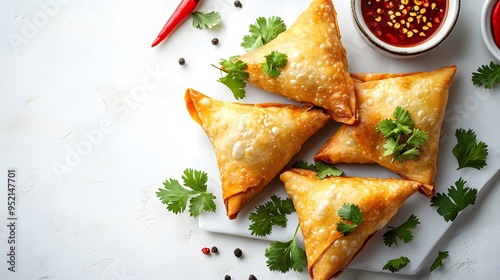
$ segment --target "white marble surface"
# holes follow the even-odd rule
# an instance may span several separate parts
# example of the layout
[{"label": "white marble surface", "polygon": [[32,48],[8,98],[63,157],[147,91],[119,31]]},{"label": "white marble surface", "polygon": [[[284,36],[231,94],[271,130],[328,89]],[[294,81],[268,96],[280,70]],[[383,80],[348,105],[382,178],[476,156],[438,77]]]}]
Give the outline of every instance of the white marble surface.
[{"label": "white marble surface", "polygon": [[[222,85],[213,85],[220,74],[209,65],[239,50],[238,45],[249,24],[246,14],[258,11],[264,16],[280,14],[289,26],[309,1],[242,1],[243,9],[235,9],[231,0],[203,0],[199,10],[218,10],[224,19],[222,25],[212,30],[196,30],[187,22],[163,44],[153,49],[149,46],[179,1],[96,1],[46,0],[34,1],[0,0],[0,214],[0,261],[0,279],[99,279],[114,280],[137,279],[223,279],[226,273],[236,279],[247,279],[251,273],[259,279],[308,279],[307,273],[287,273],[271,272],[266,268],[263,254],[268,242],[199,230],[197,219],[167,212],[154,193],[165,179],[179,176],[185,168],[193,165],[193,158],[186,155],[200,133],[195,130],[180,131],[193,123],[184,111],[183,94],[186,87],[212,92],[220,90],[228,101],[233,101]],[[462,214],[430,253],[446,250],[451,252],[443,267],[430,274],[424,269],[415,276],[348,270],[340,279],[492,279],[497,276],[500,247],[496,239],[500,231],[500,182],[498,174],[481,190],[476,204]],[[459,21],[454,31],[444,44],[424,57],[396,62],[378,55],[365,47],[355,33],[344,1],[337,4],[341,26],[352,69],[356,71],[396,71],[427,70],[430,64],[466,61],[457,74],[455,88],[471,88],[473,96],[484,96],[486,91],[470,87],[470,74],[476,67],[493,59],[481,41],[479,23],[482,1],[464,0]],[[16,273],[8,272],[9,239],[6,180],[8,168],[17,168],[16,205]],[[459,112],[462,118],[471,118],[481,114],[482,108],[497,108],[500,104],[497,85],[488,99],[477,98],[475,111]],[[478,120],[478,131],[487,133],[499,126],[500,114],[495,113]],[[204,256],[199,249],[217,245],[221,253]],[[243,250],[244,258],[236,259],[231,252],[237,247]],[[188,63],[182,67],[177,64],[178,57],[184,57]],[[217,36],[222,43],[212,47],[210,40]],[[368,65],[362,58],[367,54],[374,60]],[[488,143],[497,152],[499,143]]]}]

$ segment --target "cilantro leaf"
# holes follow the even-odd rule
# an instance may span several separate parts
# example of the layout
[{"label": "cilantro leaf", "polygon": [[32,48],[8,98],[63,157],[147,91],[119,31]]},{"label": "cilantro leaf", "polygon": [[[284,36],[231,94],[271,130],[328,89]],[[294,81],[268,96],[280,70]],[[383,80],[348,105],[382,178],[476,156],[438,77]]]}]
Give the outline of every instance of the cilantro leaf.
[{"label": "cilantro leaf", "polygon": [[275,78],[279,76],[281,72],[281,69],[285,67],[287,63],[287,55],[274,50],[270,54],[265,56],[266,61],[262,63],[261,63],[260,67],[263,74],[268,74],[271,78]]},{"label": "cilantro leaf", "polygon": [[246,72],[247,64],[242,61],[238,60],[238,56],[232,56],[227,59],[221,59],[219,62],[220,68],[212,64],[212,66],[227,74],[218,79],[218,81],[227,86],[232,92],[236,100],[241,99],[245,97],[245,91],[246,81],[245,79],[249,77],[249,73]]},{"label": "cilantro leaf", "polygon": [[197,28],[200,29],[206,29],[206,28],[210,29],[215,26],[221,22],[221,17],[219,13],[215,11],[210,12],[206,12],[206,13],[198,11],[195,11],[191,13],[193,20],[192,25]]},{"label": "cilantro leaf", "polygon": [[270,243],[270,247],[265,249],[265,256],[267,259],[266,264],[268,268],[272,271],[279,271],[284,273],[292,269],[298,272],[302,272],[306,264],[307,260],[305,251],[297,245],[296,240],[297,235],[299,227],[298,225],[293,237],[290,241],[286,242],[274,241]]},{"label": "cilantro leaf", "polygon": [[471,79],[474,85],[483,86],[487,89],[491,89],[496,83],[500,83],[500,64],[491,61],[489,65],[483,65],[479,67],[476,71],[472,73],[472,77]]},{"label": "cilantro leaf", "polygon": [[275,38],[281,33],[286,30],[286,26],[284,22],[281,18],[276,16],[273,16],[267,19],[263,17],[258,17],[255,23],[249,26],[249,34],[244,36],[241,45],[247,52],[254,50],[268,43]]},{"label": "cilantro leaf", "polygon": [[407,266],[410,262],[410,261],[407,257],[403,256],[399,257],[401,258],[393,259],[389,260],[383,268],[383,270],[388,270],[392,272],[392,273],[397,272],[401,270]]},{"label": "cilantro leaf", "polygon": [[315,164],[310,164],[306,162],[301,160],[301,161],[294,162],[292,165],[293,168],[299,168],[308,170],[317,172],[317,169]]},{"label": "cilantro leaf", "polygon": [[190,216],[196,218],[204,211],[215,212],[216,206],[214,200],[216,197],[211,193],[207,191],[208,176],[206,172],[190,169],[185,169],[182,177],[184,185],[183,187],[177,179],[168,179],[163,184],[165,188],[159,188],[156,194],[163,204],[167,204],[167,209],[175,214],[181,213],[185,211],[189,201],[189,208]]},{"label": "cilantro leaf", "polygon": [[347,236],[354,231],[359,224],[364,220],[361,209],[357,205],[344,203],[342,207],[338,211],[338,215],[343,219],[351,222],[351,224],[347,224],[343,222],[337,223],[337,230],[345,236]]},{"label": "cilantro leaf", "polygon": [[324,179],[328,177],[335,176],[335,177],[340,176],[344,173],[342,171],[338,169],[333,165],[327,163],[321,162],[316,162],[313,164],[309,164],[303,161],[299,161],[292,164],[292,167],[296,168],[300,168],[317,172],[318,175],[317,175],[320,180]]},{"label": "cilantro leaf", "polygon": [[269,235],[272,231],[272,226],[286,227],[288,219],[287,219],[286,215],[291,213],[295,211],[295,209],[292,201],[290,198],[282,199],[275,195],[271,196],[271,200],[262,205],[257,206],[255,212],[250,213],[249,220],[252,221],[251,225],[248,227],[252,235],[261,236]]},{"label": "cilantro leaf", "polygon": [[434,271],[437,267],[442,266],[443,266],[443,260],[447,258],[449,256],[449,252],[447,251],[439,251],[438,255],[431,266],[429,270],[430,272]]},{"label": "cilantro leaf", "polygon": [[428,132],[415,128],[414,127],[414,121],[411,117],[409,111],[398,105],[393,112],[394,119],[385,119],[378,123],[375,128],[380,133],[386,138],[386,142],[383,146],[385,149],[383,156],[388,156],[392,155],[392,163],[396,160],[403,162],[406,160],[417,160],[420,154],[419,148],[422,147],[429,138]]},{"label": "cilantro leaf", "polygon": [[443,216],[446,222],[454,220],[460,212],[470,205],[474,205],[477,197],[477,189],[473,188],[465,187],[466,181],[459,177],[459,180],[455,182],[455,187],[451,186],[448,190],[448,194],[437,193],[434,197],[431,198],[431,206],[437,207],[437,212],[442,216]]},{"label": "cilantro leaf", "polygon": [[457,140],[457,144],[453,147],[452,152],[458,162],[458,169],[469,167],[475,168],[479,170],[487,165],[486,161],[488,154],[488,146],[483,142],[477,142],[476,136],[475,132],[471,129],[466,131],[463,129],[457,129],[455,133]]},{"label": "cilantro leaf", "polygon": [[414,237],[412,232],[413,228],[414,230],[420,222],[416,216],[412,214],[404,223],[397,227],[388,227],[392,229],[388,231],[383,235],[383,239],[386,246],[390,247],[393,245],[397,245],[397,238],[401,239],[404,243],[408,243],[412,241]]}]

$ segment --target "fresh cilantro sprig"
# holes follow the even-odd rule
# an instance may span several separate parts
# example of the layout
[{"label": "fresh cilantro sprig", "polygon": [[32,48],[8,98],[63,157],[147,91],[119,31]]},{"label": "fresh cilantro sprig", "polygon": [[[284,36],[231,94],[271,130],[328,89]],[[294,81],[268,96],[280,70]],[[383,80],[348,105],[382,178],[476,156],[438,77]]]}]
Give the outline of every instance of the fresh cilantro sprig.
[{"label": "fresh cilantro sprig", "polygon": [[275,38],[287,28],[283,20],[279,17],[275,16],[271,16],[271,17],[267,19],[263,17],[258,17],[255,23],[249,26],[249,33],[243,37],[243,41],[240,45],[248,52],[254,50],[268,43]]},{"label": "fresh cilantro sprig", "polygon": [[250,213],[249,219],[252,223],[250,224],[249,229],[252,235],[261,236],[265,236],[271,234],[273,226],[279,226],[285,228],[287,224],[288,220],[286,215],[290,214],[295,211],[295,209],[292,200],[289,198],[283,199],[275,195],[271,195],[271,200],[262,205],[257,206],[255,212]]},{"label": "fresh cilantro sprig", "polygon": [[292,269],[293,270],[298,272],[302,272],[307,263],[307,259],[305,251],[300,247],[298,246],[296,241],[299,225],[297,225],[293,238],[287,242],[274,241],[270,243],[270,247],[265,249],[265,256],[267,259],[266,264],[268,268],[272,271],[279,271],[284,273]]},{"label": "fresh cilantro sprig", "polygon": [[448,194],[438,193],[433,197],[431,199],[431,206],[437,207],[437,213],[443,216],[446,222],[454,220],[460,212],[470,205],[474,205],[477,197],[477,189],[464,186],[468,182],[459,177],[459,180],[455,182],[455,186],[451,186],[448,190]]},{"label": "fresh cilantro sprig", "polygon": [[165,188],[159,188],[156,194],[163,204],[166,204],[168,210],[176,214],[184,212],[189,201],[189,210],[190,216],[195,218],[199,216],[203,211],[214,212],[216,211],[215,197],[212,193],[207,191],[208,176],[206,172],[188,168],[183,171],[182,179],[184,186],[181,185],[177,179],[168,179],[163,184]]},{"label": "fresh cilantro sprig", "polygon": [[429,138],[428,132],[415,128],[414,127],[414,121],[411,117],[409,111],[400,106],[399,106],[394,109],[393,115],[395,119],[385,119],[376,125],[376,131],[380,132],[386,138],[386,142],[384,145],[385,150],[383,156],[393,156],[392,161],[398,160],[399,162],[403,162],[406,160],[416,160],[420,154],[419,148],[424,145]]},{"label": "fresh cilantro sprig", "polygon": [[338,169],[333,165],[327,163],[321,162],[316,162],[313,164],[308,164],[307,162],[301,161],[297,161],[292,164],[292,167],[296,168],[300,168],[317,172],[317,175],[320,180],[324,179],[328,177],[335,176],[333,177],[341,176],[344,172]]},{"label": "fresh cilantro sprig", "polygon": [[443,261],[449,256],[449,252],[447,251],[439,251],[438,255],[431,266],[429,270],[431,272],[435,270],[437,268],[441,266],[443,266]]},{"label": "fresh cilantro sprig", "polygon": [[474,85],[483,86],[487,89],[491,89],[495,84],[500,83],[500,64],[491,61],[489,65],[483,65],[479,67],[476,71],[472,73],[472,77],[471,79]]},{"label": "fresh cilantro sprig", "polygon": [[457,144],[453,147],[452,152],[458,162],[458,169],[469,167],[475,168],[479,170],[487,165],[486,161],[488,154],[488,145],[481,141],[478,143],[475,132],[471,129],[467,130],[463,129],[457,129],[455,133],[457,140]]},{"label": "fresh cilantro sprig", "polygon": [[388,231],[383,235],[383,240],[386,246],[390,247],[393,245],[397,245],[397,238],[401,239],[405,243],[410,243],[414,237],[412,232],[417,226],[420,222],[417,216],[412,214],[404,223],[397,227],[388,227],[392,229]]},{"label": "fresh cilantro sprig", "polygon": [[387,262],[385,266],[384,264],[383,270],[387,270],[393,273],[401,270],[407,266],[410,262],[410,259],[404,256],[399,257],[401,258],[392,259]]},{"label": "fresh cilantro sprig", "polygon": [[364,219],[362,215],[362,212],[359,206],[352,204],[344,203],[342,207],[338,210],[338,214],[341,218],[350,222],[351,223],[337,222],[337,230],[345,236],[347,236],[353,232],[357,227]]},{"label": "fresh cilantro sprig", "polygon": [[219,13],[217,11],[207,12],[205,12],[195,11],[191,13],[193,19],[192,24],[195,27],[199,29],[210,29],[215,26],[219,24],[221,21],[221,17]]},{"label": "fresh cilantro sprig", "polygon": [[278,77],[281,73],[281,69],[285,67],[287,63],[288,59],[287,55],[278,51],[274,50],[270,54],[265,56],[266,61],[262,63],[261,63],[260,67],[263,74],[268,75],[272,78],[274,78]]},{"label": "fresh cilantro sprig", "polygon": [[213,65],[212,66],[220,70],[227,75],[225,75],[218,79],[218,81],[227,86],[232,92],[236,100],[245,98],[245,92],[246,80],[249,76],[249,74],[246,70],[248,66],[244,62],[237,59],[240,56],[232,56],[228,59],[220,59],[219,63],[220,67]]}]

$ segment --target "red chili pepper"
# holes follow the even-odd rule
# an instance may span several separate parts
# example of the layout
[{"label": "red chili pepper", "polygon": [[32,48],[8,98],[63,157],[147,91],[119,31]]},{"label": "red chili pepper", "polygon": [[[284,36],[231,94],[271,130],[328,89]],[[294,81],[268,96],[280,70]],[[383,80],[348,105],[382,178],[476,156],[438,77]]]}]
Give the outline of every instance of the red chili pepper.
[{"label": "red chili pepper", "polygon": [[500,48],[500,0],[495,4],[491,17],[492,30],[494,39],[497,46],[498,47]]},{"label": "red chili pepper", "polygon": [[155,40],[152,45],[152,47],[156,46],[172,33],[190,14],[194,11],[200,0],[182,0],[181,2],[167,22],[164,26]]}]

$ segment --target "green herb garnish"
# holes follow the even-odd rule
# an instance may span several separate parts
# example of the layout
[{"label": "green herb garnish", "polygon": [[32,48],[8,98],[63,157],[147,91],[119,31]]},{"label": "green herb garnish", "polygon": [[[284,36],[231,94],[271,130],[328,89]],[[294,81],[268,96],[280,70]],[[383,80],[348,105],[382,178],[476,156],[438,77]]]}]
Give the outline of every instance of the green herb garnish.
[{"label": "green herb garnish", "polygon": [[429,138],[429,134],[425,131],[414,128],[414,121],[411,117],[409,112],[402,107],[399,106],[394,109],[393,115],[395,119],[385,119],[376,125],[376,131],[381,132],[386,139],[386,143],[384,145],[385,151],[383,156],[393,155],[392,161],[393,163],[396,159],[400,162],[407,160],[416,160],[420,154],[419,148],[424,145]]},{"label": "green herb garnish", "polygon": [[275,38],[281,33],[286,30],[286,26],[284,22],[281,18],[276,16],[273,16],[267,19],[263,17],[257,18],[256,23],[249,26],[249,34],[244,36],[241,45],[247,52],[254,50],[268,43]]},{"label": "green herb garnish", "polygon": [[200,29],[210,29],[215,26],[221,22],[221,17],[219,13],[215,11],[209,12],[205,12],[195,11],[191,13],[193,20],[192,25],[197,28]]},{"label": "green herb garnish", "polygon": [[298,161],[294,163],[293,162],[292,167],[296,168],[300,168],[317,172],[318,179],[324,179],[332,176],[334,177],[341,176],[344,172],[338,169],[333,165],[327,163],[321,162],[316,162],[313,164],[309,164],[306,162],[302,161]]},{"label": "green herb garnish", "polygon": [[410,261],[407,257],[403,256],[399,257],[401,258],[393,259],[389,260],[383,268],[384,270],[388,270],[392,272],[392,273],[397,272],[401,270],[407,266],[410,262]]},{"label": "green herb garnish", "polygon": [[287,63],[287,55],[283,53],[281,53],[275,50],[270,53],[270,54],[265,56],[266,61],[264,62],[260,65],[261,71],[263,74],[268,75],[272,78],[275,78],[279,76],[281,72],[281,69],[285,67]]},{"label": "green herb garnish", "polygon": [[500,64],[491,61],[489,65],[483,65],[478,68],[477,71],[472,73],[472,77],[471,79],[474,85],[483,86],[487,89],[491,89],[495,84],[500,83]]},{"label": "green herb garnish", "polygon": [[299,227],[299,225],[297,225],[293,238],[287,242],[274,241],[270,243],[270,247],[265,249],[265,256],[267,259],[266,264],[268,268],[272,271],[279,271],[284,273],[292,269],[298,272],[302,272],[306,265],[307,259],[305,251],[297,245],[296,239]]},{"label": "green herb garnish", "polygon": [[218,62],[222,67],[213,66],[226,74],[217,80],[227,86],[232,92],[236,100],[237,99],[241,99],[245,97],[245,92],[246,80],[249,76],[249,72],[246,72],[247,64],[237,59],[240,56],[232,56],[228,59],[222,59]]},{"label": "green herb garnish", "polygon": [[344,203],[342,207],[338,210],[338,214],[341,218],[350,222],[351,223],[347,223],[341,222],[337,223],[337,230],[345,236],[347,236],[355,230],[360,223],[364,220],[361,209],[357,205]]},{"label": "green herb garnish", "polygon": [[279,226],[285,228],[287,224],[288,220],[286,215],[290,214],[295,211],[295,209],[292,200],[289,198],[283,199],[275,195],[271,196],[271,200],[262,205],[257,206],[255,212],[250,213],[249,220],[253,223],[248,227],[252,235],[261,236],[265,236],[271,234],[273,226]]},{"label": "green herb garnish", "polygon": [[455,133],[457,140],[457,144],[453,147],[452,152],[458,162],[459,167],[457,169],[468,167],[475,168],[479,170],[487,165],[486,161],[488,153],[488,146],[483,142],[477,142],[476,136],[475,132],[471,129],[467,130],[461,129],[457,129]]},{"label": "green herb garnish", "polygon": [[443,266],[443,260],[447,258],[449,256],[449,252],[447,251],[439,251],[438,255],[431,266],[429,270],[431,272],[433,271],[437,268],[441,266]]},{"label": "green herb garnish", "polygon": [[416,216],[412,214],[404,223],[397,227],[388,227],[392,229],[388,231],[383,235],[384,244],[390,247],[393,245],[397,245],[397,238],[401,239],[405,243],[410,243],[414,237],[412,232],[417,226],[420,222]]},{"label": "green herb garnish", "polygon": [[159,188],[156,194],[163,204],[166,204],[168,210],[176,214],[184,212],[189,201],[189,210],[190,216],[195,218],[199,216],[203,211],[214,212],[216,211],[215,197],[212,193],[207,191],[208,176],[206,172],[195,170],[189,168],[184,170],[182,177],[184,186],[181,185],[177,179],[168,179],[163,184],[165,188]]},{"label": "green herb garnish", "polygon": [[477,189],[473,188],[465,187],[466,181],[459,177],[459,180],[455,182],[455,187],[453,186],[450,187],[447,194],[438,193],[433,197],[431,199],[431,206],[437,207],[437,211],[440,215],[444,217],[445,221],[454,221],[458,214],[468,206],[470,205],[474,205],[477,197]]}]

